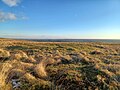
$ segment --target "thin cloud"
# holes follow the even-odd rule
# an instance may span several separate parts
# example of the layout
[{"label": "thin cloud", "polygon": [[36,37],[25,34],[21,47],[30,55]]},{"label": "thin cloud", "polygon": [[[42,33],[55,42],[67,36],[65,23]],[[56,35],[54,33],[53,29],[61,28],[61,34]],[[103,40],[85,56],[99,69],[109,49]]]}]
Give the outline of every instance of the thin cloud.
[{"label": "thin cloud", "polygon": [[17,6],[21,1],[22,0],[2,0],[5,4],[11,7]]},{"label": "thin cloud", "polygon": [[64,36],[60,36],[48,35],[27,35],[14,33],[13,34],[5,33],[0,33],[0,36],[4,38],[10,38],[23,39],[68,39],[68,38]]},{"label": "thin cloud", "polygon": [[24,20],[28,20],[29,18],[25,16],[21,16],[21,18],[19,19]]},{"label": "thin cloud", "polygon": [[[17,14],[17,15],[14,13],[8,12],[0,11],[0,22],[2,22],[14,20],[28,20],[28,17],[25,16],[20,14],[21,15]],[[18,6],[18,4],[20,4],[22,0],[1,0],[2,2],[11,7]],[[20,6],[23,8],[25,8],[25,6]]]},{"label": "thin cloud", "polygon": [[3,22],[11,20],[16,20],[17,18],[17,17],[14,13],[8,12],[8,13],[1,11],[0,12],[0,22]]}]

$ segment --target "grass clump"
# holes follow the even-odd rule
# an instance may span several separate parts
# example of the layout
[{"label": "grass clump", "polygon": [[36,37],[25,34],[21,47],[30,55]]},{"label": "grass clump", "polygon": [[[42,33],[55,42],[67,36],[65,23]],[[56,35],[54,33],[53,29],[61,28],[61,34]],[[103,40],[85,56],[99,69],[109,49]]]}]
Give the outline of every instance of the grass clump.
[{"label": "grass clump", "polygon": [[2,49],[0,49],[0,60],[5,60],[9,59],[10,55],[10,52]]}]

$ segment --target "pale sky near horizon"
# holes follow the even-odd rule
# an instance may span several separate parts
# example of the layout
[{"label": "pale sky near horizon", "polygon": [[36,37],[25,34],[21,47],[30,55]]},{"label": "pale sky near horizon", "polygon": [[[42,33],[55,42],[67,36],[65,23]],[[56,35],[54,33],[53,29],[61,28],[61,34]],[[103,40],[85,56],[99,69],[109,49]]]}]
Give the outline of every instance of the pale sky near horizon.
[{"label": "pale sky near horizon", "polygon": [[45,39],[96,39],[120,39],[120,0],[0,0],[0,37],[12,38],[16,38]]}]

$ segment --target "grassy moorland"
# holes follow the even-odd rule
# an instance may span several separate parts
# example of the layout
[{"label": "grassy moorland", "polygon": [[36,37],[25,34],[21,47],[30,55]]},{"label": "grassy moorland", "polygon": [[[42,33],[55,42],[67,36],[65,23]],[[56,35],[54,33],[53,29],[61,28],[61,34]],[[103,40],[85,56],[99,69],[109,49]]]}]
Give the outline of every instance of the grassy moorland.
[{"label": "grassy moorland", "polygon": [[92,43],[66,42],[36,42],[20,40],[0,39],[0,90],[120,90],[120,44],[96,43]]}]

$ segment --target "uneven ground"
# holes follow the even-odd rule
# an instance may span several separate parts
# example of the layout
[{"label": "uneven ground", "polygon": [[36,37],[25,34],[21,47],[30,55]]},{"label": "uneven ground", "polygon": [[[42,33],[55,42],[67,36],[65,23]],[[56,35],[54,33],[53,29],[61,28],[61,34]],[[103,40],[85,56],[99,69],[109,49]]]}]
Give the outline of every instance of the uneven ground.
[{"label": "uneven ground", "polygon": [[72,42],[70,43],[64,42],[57,43],[59,42],[36,42],[19,40],[1,39],[0,40],[0,90],[120,90],[120,44],[94,43],[84,43]]}]

